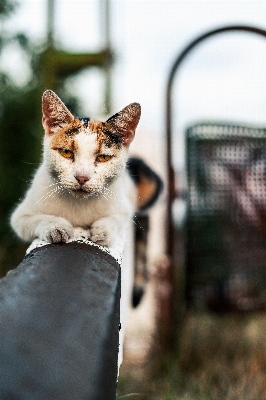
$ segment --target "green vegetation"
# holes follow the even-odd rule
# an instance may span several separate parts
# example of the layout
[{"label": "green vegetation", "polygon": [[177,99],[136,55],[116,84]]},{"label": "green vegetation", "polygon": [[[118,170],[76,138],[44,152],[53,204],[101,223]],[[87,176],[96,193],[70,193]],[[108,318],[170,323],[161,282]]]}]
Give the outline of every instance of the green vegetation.
[{"label": "green vegetation", "polygon": [[[0,41],[0,60],[8,47],[15,48],[23,55],[27,61],[31,72],[26,83],[22,86],[14,81],[8,71],[0,69],[0,170],[1,174],[0,195],[0,274],[4,275],[7,270],[16,266],[24,254],[25,250],[25,246],[21,245],[14,236],[9,227],[9,216],[12,209],[24,192],[32,173],[38,162],[40,151],[40,140],[37,125],[38,112],[36,107],[37,101],[36,79],[37,75],[37,53],[36,48],[23,33],[18,33],[11,35],[6,32],[1,32]],[[9,17],[11,13],[15,11],[17,6],[16,2],[5,0],[0,0],[0,17],[2,21]]]},{"label": "green vegetation", "polygon": [[[43,70],[41,66],[42,55],[45,50],[45,46],[41,46],[26,36],[23,32],[11,34],[3,30],[0,34],[0,60],[5,55],[8,48],[21,55],[28,71],[25,83],[13,78],[9,70],[0,67],[0,172],[1,176],[0,193],[0,276],[4,275],[8,270],[17,266],[24,256],[27,245],[21,243],[12,232],[9,226],[9,217],[15,205],[24,194],[40,161],[42,145],[41,106],[41,101],[43,82]],[[75,97],[67,93],[65,80],[57,81],[58,92],[71,111],[78,114],[78,103]],[[0,20],[5,21],[19,8],[17,2],[10,0],[0,0]],[[23,73],[23,68],[18,64],[18,72]]]}]

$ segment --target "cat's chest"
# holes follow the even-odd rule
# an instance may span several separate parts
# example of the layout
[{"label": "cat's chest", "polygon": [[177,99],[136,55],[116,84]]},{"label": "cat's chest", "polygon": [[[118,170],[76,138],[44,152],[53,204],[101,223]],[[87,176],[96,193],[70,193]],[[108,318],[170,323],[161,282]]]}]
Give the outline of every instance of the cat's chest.
[{"label": "cat's chest", "polygon": [[106,203],[103,198],[102,202],[98,199],[90,199],[87,201],[72,200],[61,198],[50,203],[47,208],[48,209],[43,212],[62,217],[66,219],[74,226],[79,226],[84,227],[89,226],[96,220],[104,216],[109,214],[111,204]]}]

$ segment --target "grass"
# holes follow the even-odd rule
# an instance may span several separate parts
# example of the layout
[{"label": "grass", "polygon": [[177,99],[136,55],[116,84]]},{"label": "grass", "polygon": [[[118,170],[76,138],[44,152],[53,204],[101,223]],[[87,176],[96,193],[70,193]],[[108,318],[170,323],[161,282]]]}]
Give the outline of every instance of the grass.
[{"label": "grass", "polygon": [[153,358],[145,365],[131,365],[130,360],[122,366],[118,387],[118,394],[132,393],[141,392],[142,396],[131,397],[137,400],[237,400],[253,400],[266,399],[266,316],[255,314],[247,316],[234,315],[218,316],[207,314],[189,314],[186,319],[180,341],[180,358],[172,357],[158,364]]}]

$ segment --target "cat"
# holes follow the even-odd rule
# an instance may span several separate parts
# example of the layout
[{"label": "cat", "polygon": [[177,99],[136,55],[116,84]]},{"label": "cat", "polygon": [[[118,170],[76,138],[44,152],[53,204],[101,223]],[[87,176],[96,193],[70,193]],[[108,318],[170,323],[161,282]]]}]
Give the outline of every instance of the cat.
[{"label": "cat", "polygon": [[[75,118],[56,94],[51,89],[43,93],[42,103],[44,135],[43,144],[43,159],[24,198],[14,211],[10,220],[12,228],[21,239],[28,242],[39,239],[49,243],[67,242],[73,238],[82,236],[99,245],[111,247],[118,241],[132,247],[123,253],[123,261],[121,291],[120,331],[119,366],[122,362],[124,329],[127,312],[132,292],[134,307],[139,303],[144,292],[147,280],[146,259],[147,235],[147,224],[139,224],[138,220],[143,220],[143,214],[157,199],[162,189],[162,182],[158,175],[139,158],[128,158],[129,146],[133,139],[140,118],[141,108],[138,103],[130,104],[104,122],[87,118]],[[130,233],[134,225],[131,222],[136,212],[140,214],[130,242]],[[129,255],[135,247],[135,285],[132,281],[134,273],[132,268],[134,261]]]},{"label": "cat", "polygon": [[62,101],[52,90],[46,90],[42,98],[42,123],[45,131],[43,143],[43,160],[35,175],[23,201],[17,206],[11,217],[11,225],[16,234],[24,241],[30,242],[37,238],[50,243],[66,242],[72,238],[76,229],[97,244],[109,247],[113,245],[116,240],[123,239],[125,230],[132,217],[137,206],[137,194],[134,183],[126,169],[129,146],[134,137],[141,113],[141,106],[137,103],[130,104],[104,122],[87,118],[75,118]]}]

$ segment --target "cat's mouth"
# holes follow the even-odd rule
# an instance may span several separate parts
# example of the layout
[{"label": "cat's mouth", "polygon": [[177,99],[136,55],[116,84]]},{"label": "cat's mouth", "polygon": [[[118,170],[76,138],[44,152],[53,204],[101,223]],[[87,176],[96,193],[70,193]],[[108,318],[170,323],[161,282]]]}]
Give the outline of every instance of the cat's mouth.
[{"label": "cat's mouth", "polygon": [[72,191],[75,196],[80,197],[84,197],[88,195],[88,192],[85,190],[81,188],[77,189],[73,189]]},{"label": "cat's mouth", "polygon": [[98,194],[98,191],[92,189],[94,188],[86,188],[81,187],[77,188],[69,188],[68,190],[71,194],[73,196],[77,198],[87,198],[95,195]]}]

